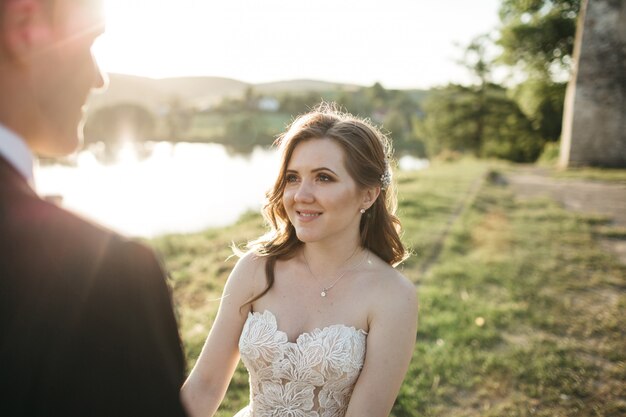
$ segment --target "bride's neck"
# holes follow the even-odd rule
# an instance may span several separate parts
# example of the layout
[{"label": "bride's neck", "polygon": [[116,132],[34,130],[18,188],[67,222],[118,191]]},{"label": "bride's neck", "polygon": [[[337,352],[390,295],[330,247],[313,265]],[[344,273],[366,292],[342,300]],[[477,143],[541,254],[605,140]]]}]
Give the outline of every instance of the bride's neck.
[{"label": "bride's neck", "polygon": [[320,245],[313,243],[303,244],[302,251],[304,261],[308,263],[311,268],[322,274],[331,274],[352,264],[359,256],[364,249],[360,245],[356,243],[352,245],[343,245],[339,247],[331,247]]}]

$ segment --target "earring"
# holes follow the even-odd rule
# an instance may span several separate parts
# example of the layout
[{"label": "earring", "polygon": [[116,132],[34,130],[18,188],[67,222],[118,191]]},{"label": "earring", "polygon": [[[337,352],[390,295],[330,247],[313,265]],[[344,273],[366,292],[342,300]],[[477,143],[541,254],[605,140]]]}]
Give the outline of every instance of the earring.
[{"label": "earring", "polygon": [[359,210],[361,214],[364,214],[366,210],[363,208],[362,208]]}]

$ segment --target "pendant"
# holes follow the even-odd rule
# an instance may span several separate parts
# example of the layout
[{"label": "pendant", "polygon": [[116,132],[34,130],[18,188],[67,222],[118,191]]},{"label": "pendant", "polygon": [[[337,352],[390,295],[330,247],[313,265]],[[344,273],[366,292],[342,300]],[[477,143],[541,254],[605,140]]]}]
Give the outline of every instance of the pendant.
[{"label": "pendant", "polygon": [[320,294],[322,298],[323,297],[326,297],[327,293],[326,294],[326,290],[322,290]]}]

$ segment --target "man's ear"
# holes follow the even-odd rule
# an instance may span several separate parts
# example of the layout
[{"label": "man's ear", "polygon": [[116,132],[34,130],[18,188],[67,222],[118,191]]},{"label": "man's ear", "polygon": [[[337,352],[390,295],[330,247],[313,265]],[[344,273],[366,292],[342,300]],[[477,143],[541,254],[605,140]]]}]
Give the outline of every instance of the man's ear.
[{"label": "man's ear", "polygon": [[364,190],[363,199],[363,208],[367,209],[371,207],[374,203],[380,194],[381,189],[379,188],[381,187],[372,187]]},{"label": "man's ear", "polygon": [[4,9],[2,12],[2,22],[0,23],[1,37],[4,48],[12,58],[22,61],[49,39],[52,33],[52,19],[46,5],[42,4],[42,0],[4,0],[2,6]]}]

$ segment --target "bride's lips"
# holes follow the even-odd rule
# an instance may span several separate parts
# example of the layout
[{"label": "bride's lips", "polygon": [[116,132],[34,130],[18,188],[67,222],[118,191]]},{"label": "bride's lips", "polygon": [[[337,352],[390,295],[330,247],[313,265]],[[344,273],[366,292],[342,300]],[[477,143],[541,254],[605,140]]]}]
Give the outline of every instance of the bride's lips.
[{"label": "bride's lips", "polygon": [[314,220],[318,218],[322,215],[322,213],[318,211],[308,210],[295,210],[298,220],[301,221],[306,222]]}]

